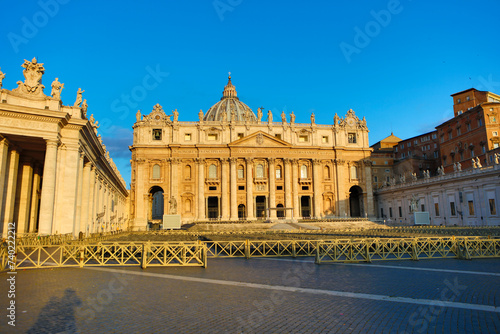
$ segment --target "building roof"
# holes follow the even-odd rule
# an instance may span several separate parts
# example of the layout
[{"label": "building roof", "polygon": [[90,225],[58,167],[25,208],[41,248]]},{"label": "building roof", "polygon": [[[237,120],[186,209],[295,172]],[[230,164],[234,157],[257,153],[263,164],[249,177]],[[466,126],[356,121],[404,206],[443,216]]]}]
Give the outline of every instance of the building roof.
[{"label": "building roof", "polygon": [[248,121],[258,121],[253,111],[244,103],[239,100],[235,87],[231,81],[231,77],[229,74],[228,82],[223,91],[223,96],[220,101],[213,105],[204,116],[203,121],[221,121],[225,118],[228,122],[233,120],[237,121],[244,121],[248,119]]},{"label": "building roof", "polygon": [[470,88],[450,95],[450,96],[454,96],[470,91],[480,91],[474,88]]}]

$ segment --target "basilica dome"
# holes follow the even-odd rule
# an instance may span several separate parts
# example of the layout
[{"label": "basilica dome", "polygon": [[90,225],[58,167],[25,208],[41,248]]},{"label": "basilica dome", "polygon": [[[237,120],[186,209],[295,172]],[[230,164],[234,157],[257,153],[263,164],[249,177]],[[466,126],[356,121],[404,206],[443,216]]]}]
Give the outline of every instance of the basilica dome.
[{"label": "basilica dome", "polygon": [[257,119],[253,111],[244,103],[239,100],[235,87],[231,81],[231,77],[229,74],[228,82],[223,91],[223,96],[220,101],[213,105],[204,116],[203,121],[222,121],[225,117],[227,121],[237,121],[243,121],[247,120],[254,123]]}]

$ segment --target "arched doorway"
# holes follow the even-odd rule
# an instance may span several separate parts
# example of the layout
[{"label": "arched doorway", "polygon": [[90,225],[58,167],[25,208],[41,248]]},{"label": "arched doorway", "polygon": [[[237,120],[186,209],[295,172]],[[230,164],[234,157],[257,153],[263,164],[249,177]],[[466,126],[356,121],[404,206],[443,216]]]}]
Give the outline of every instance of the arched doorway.
[{"label": "arched doorway", "polygon": [[300,204],[301,206],[301,216],[304,218],[310,218],[311,214],[311,200],[310,196],[301,196]]},{"label": "arched doorway", "polygon": [[162,188],[158,186],[153,186],[150,191],[150,194],[152,198],[151,205],[151,219],[154,220],[162,219],[163,218],[164,208],[164,192]]},{"label": "arched doorway", "polygon": [[246,209],[244,204],[240,204],[238,207],[238,218],[241,219],[245,219],[246,217]]},{"label": "arched doorway", "polygon": [[208,218],[211,219],[215,219],[219,217],[219,201],[218,197],[212,196],[207,198],[207,204]]},{"label": "arched doorway", "polygon": [[362,207],[362,193],[363,193],[362,189],[358,186],[354,186],[350,188],[349,202],[350,210],[350,216],[353,217],[361,217],[363,212]]},{"label": "arched doorway", "polygon": [[283,209],[278,209],[281,208],[285,207],[282,205],[284,204],[278,204],[277,207],[278,208],[276,214],[277,212],[277,218],[280,219],[284,218],[285,216],[285,210]]},{"label": "arched doorway", "polygon": [[259,218],[264,218],[266,215],[266,197],[264,196],[256,196],[256,217]]}]

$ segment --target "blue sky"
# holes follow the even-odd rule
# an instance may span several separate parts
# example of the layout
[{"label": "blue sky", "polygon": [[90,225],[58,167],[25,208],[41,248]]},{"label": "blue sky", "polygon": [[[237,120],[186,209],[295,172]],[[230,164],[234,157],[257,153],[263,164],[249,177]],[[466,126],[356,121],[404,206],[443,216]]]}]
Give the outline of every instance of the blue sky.
[{"label": "blue sky", "polygon": [[103,126],[98,130],[128,185],[130,181],[129,149],[132,142],[132,128],[138,108],[147,115],[158,102],[168,111],[178,108],[180,121],[196,121],[199,109],[206,111],[220,99],[230,70],[240,99],[256,111],[258,107],[272,110],[276,119],[282,110],[296,113],[296,122],[309,122],[311,112],[315,112],[317,124],[331,124],[335,113],[342,117],[352,108],[360,118],[366,117],[371,145],[393,132],[402,140],[429,131],[453,115],[451,94],[471,87],[500,93],[500,45],[497,40],[500,2],[496,1],[354,1],[266,1],[252,0],[180,1],[109,1],[44,0],[40,1],[3,1],[0,16],[0,68],[6,75],[2,87],[9,89],[17,87],[15,82],[23,79],[21,65],[24,59],[36,58],[45,65],[44,83],[48,88],[56,76],[65,86],[61,96],[65,105],[73,104],[78,87],[84,88],[90,111]]}]

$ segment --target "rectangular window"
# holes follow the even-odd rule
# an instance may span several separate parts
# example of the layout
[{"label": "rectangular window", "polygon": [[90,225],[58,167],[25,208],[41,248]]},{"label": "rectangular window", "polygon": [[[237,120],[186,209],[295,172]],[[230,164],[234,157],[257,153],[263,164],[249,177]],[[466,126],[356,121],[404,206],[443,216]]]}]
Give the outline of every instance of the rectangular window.
[{"label": "rectangular window", "polygon": [[356,133],[348,133],[348,143],[356,143]]},{"label": "rectangular window", "polygon": [[245,186],[238,186],[238,190],[245,190]]},{"label": "rectangular window", "polygon": [[471,200],[469,200],[468,203],[469,214],[470,216],[474,216],[474,202]]},{"label": "rectangular window", "polygon": [[408,142],[407,147],[411,147],[411,142]]},{"label": "rectangular window", "polygon": [[438,156],[438,151],[434,151],[434,158],[437,158]]},{"label": "rectangular window", "polygon": [[209,190],[217,190],[217,187],[215,186],[209,186]]},{"label": "rectangular window", "polygon": [[414,140],[414,144],[417,145],[418,145],[418,141],[416,140]]},{"label": "rectangular window", "polygon": [[275,137],[281,140],[282,139],[282,135],[280,134],[275,134]]},{"label": "rectangular window", "polygon": [[400,219],[402,216],[402,208],[400,205],[398,208],[399,214]]},{"label": "rectangular window", "polygon": [[153,140],[161,140],[162,138],[162,130],[160,129],[153,129]]},{"label": "rectangular window", "polygon": [[277,190],[283,190],[283,186],[277,186]]},{"label": "rectangular window", "polygon": [[191,141],[191,135],[192,134],[189,133],[185,134],[185,141]]},{"label": "rectangular window", "polygon": [[308,136],[306,135],[300,135],[299,138],[299,142],[308,142]]},{"label": "rectangular window", "polygon": [[498,136],[498,131],[493,131],[492,134],[494,136]]},{"label": "rectangular window", "polygon": [[276,171],[276,179],[281,179],[281,168],[277,168]]},{"label": "rectangular window", "polygon": [[480,127],[482,126],[482,119],[480,119],[482,118],[478,119],[477,123],[479,128]]},{"label": "rectangular window", "polygon": [[302,190],[309,190],[309,186],[302,186]]},{"label": "rectangular window", "polygon": [[457,135],[458,137],[461,133],[461,128],[457,128]]},{"label": "rectangular window", "polygon": [[425,205],[423,204],[421,204],[421,211],[424,212],[425,212]]},{"label": "rectangular window", "polygon": [[376,176],[374,176],[374,182],[378,182],[378,177]]},{"label": "rectangular window", "polygon": [[495,199],[491,198],[489,200],[490,214],[492,215],[496,215],[496,210]]},{"label": "rectangular window", "polygon": [[439,216],[440,215],[439,212],[439,205],[438,203],[434,203],[435,211],[435,216]]},{"label": "rectangular window", "polygon": [[210,141],[216,141],[218,137],[217,134],[208,134],[208,138],[206,138]]},{"label": "rectangular window", "polygon": [[450,215],[452,216],[456,216],[455,202],[454,204],[454,202],[450,202]]},{"label": "rectangular window", "polygon": [[392,208],[391,206],[389,209],[390,218],[392,218],[393,217]]},{"label": "rectangular window", "polygon": [[323,136],[322,139],[322,143],[328,143],[328,136]]},{"label": "rectangular window", "polygon": [[471,129],[470,123],[467,123],[466,125],[467,131],[470,131]]},{"label": "rectangular window", "polygon": [[381,209],[381,216],[383,219],[384,215],[384,211],[382,207]]}]

